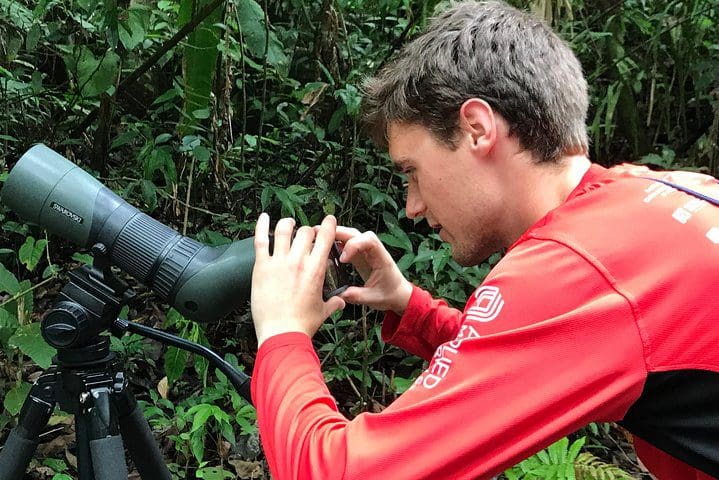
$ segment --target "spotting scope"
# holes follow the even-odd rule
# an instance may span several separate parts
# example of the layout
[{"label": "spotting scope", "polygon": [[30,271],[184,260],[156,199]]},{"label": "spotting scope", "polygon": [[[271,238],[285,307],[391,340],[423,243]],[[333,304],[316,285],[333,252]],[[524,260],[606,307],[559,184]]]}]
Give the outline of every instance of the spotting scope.
[{"label": "spotting scope", "polygon": [[[44,145],[36,145],[27,151],[11,170],[0,194],[2,202],[26,221],[36,224],[84,248],[100,247],[113,264],[148,287],[187,318],[202,322],[217,321],[231,311],[247,303],[250,295],[252,270],[255,258],[254,245],[252,237],[221,246],[208,246],[181,234],[138,210],[82,169],[61,155]],[[335,258],[330,258],[325,284],[325,294],[337,294],[342,288],[339,270],[343,268]]]}]

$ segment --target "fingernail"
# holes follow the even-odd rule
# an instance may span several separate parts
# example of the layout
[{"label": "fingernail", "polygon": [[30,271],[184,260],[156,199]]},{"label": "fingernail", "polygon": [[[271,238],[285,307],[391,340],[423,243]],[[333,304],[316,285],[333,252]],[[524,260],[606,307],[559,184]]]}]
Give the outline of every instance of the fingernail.
[{"label": "fingernail", "polygon": [[340,262],[346,262],[346,259],[347,255],[345,251],[343,251],[340,256],[339,258]]}]

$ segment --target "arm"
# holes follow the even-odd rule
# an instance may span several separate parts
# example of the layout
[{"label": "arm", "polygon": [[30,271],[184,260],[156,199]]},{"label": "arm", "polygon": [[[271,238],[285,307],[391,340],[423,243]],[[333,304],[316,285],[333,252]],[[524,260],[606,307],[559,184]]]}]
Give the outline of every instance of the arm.
[{"label": "arm", "polygon": [[[593,266],[567,248],[546,242],[527,242],[527,249],[517,248],[506,257],[471,299],[456,338],[438,348],[430,365],[409,390],[380,414],[362,414],[350,422],[339,413],[324,381],[310,339],[304,334],[288,334],[272,338],[260,348],[253,377],[253,398],[257,407],[261,436],[273,475],[279,480],[303,478],[344,479],[398,478],[407,479],[436,478],[489,478],[559,438],[594,420],[618,420],[641,392],[646,373],[642,345],[630,305]],[[553,266],[551,280],[536,261]]]},{"label": "arm", "polygon": [[392,311],[386,312],[382,325],[382,339],[426,360],[430,360],[438,346],[455,338],[463,322],[462,312],[447,305],[445,301],[432,298],[428,292],[413,285],[412,293],[404,314],[400,316]]}]

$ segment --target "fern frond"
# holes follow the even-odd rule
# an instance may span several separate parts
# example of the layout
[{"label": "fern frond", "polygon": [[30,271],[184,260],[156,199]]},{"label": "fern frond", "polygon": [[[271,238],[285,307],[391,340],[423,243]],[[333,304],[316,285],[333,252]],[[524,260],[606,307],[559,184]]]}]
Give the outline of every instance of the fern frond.
[{"label": "fern frond", "polygon": [[576,457],[574,465],[576,480],[634,480],[631,475],[615,465],[608,464],[588,452],[583,452]]}]

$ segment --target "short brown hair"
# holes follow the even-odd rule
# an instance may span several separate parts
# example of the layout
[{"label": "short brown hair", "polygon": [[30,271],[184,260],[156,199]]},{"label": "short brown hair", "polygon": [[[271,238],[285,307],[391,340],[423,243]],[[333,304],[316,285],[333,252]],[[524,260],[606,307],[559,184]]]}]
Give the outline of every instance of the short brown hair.
[{"label": "short brown hair", "polygon": [[387,146],[387,127],[393,122],[423,125],[448,146],[455,149],[459,109],[466,100],[474,97],[483,99],[508,122],[511,134],[516,135],[522,147],[532,152],[539,161],[552,161],[564,154],[587,153],[588,141],[585,124],[588,106],[587,86],[579,62],[568,45],[540,19],[499,1],[468,2],[456,4],[433,20],[423,34],[409,43],[375,76],[364,83],[363,120],[371,136],[379,145]]}]

